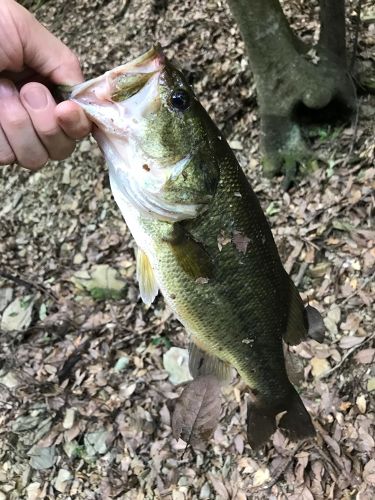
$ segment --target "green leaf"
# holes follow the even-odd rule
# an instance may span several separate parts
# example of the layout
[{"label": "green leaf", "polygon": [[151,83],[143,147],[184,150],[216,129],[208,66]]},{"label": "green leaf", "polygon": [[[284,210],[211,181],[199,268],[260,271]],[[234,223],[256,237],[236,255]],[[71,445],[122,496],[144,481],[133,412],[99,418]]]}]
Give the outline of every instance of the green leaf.
[{"label": "green leaf", "polygon": [[72,280],[78,290],[85,290],[96,300],[108,300],[112,299],[117,300],[124,296],[125,286],[125,282],[119,275],[117,271],[106,264],[93,266],[89,271],[83,270],[79,271],[73,275]]},{"label": "green leaf", "polygon": [[4,331],[19,331],[24,330],[28,328],[31,322],[32,318],[32,311],[34,302],[34,298],[32,295],[18,298],[11,302],[5,310],[4,310],[0,325],[0,329]]},{"label": "green leaf", "polygon": [[46,318],[47,314],[47,308],[45,303],[43,303],[40,305],[39,312],[39,317],[42,321]]}]

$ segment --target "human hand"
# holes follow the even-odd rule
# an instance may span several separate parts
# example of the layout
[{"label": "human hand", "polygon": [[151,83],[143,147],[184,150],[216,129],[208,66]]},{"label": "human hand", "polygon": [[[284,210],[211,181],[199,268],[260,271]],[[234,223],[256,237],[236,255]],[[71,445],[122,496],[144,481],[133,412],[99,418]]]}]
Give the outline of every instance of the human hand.
[{"label": "human hand", "polygon": [[[77,57],[60,41],[45,28],[25,9],[14,0],[0,0],[0,165],[16,162],[29,169],[36,170],[46,163],[48,159],[61,160],[69,156],[75,148],[75,141],[84,137],[90,132],[91,124],[80,107],[71,101],[65,101],[57,105],[45,83],[48,82],[59,85],[74,85],[84,80]],[[28,82],[18,92],[16,84],[20,82],[26,74]]]}]

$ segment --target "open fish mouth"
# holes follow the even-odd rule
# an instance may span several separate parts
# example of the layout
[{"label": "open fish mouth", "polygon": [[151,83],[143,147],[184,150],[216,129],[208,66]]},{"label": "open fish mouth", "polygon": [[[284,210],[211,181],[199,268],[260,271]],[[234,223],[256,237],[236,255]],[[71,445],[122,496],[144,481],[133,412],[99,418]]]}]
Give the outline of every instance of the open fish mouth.
[{"label": "open fish mouth", "polygon": [[91,97],[95,100],[100,99],[116,102],[123,100],[133,95],[144,86],[151,77],[162,70],[165,64],[165,58],[160,46],[156,46],[151,49],[137,58],[131,61],[106,72],[100,76],[84,82],[73,87],[70,96],[72,100],[79,99],[83,94],[87,94],[87,98]]}]

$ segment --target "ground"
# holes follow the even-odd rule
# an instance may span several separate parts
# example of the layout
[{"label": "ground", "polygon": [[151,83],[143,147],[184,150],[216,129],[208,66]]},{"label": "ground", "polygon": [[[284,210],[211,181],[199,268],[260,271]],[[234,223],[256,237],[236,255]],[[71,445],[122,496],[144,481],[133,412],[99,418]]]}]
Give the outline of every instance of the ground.
[{"label": "ground", "polygon": [[[225,392],[220,424],[205,451],[194,451],[171,437],[170,410],[181,388],[169,382],[162,358],[172,345],[185,348],[188,340],[182,328],[166,308],[161,296],[149,309],[140,302],[135,277],[133,241],[112,198],[104,161],[91,138],[79,143],[73,157],[32,174],[13,165],[0,170],[0,310],[3,314],[0,338],[0,499],[102,499],[106,498],[141,499],[322,499],[375,498],[374,410],[375,376],[371,369],[375,353],[372,315],[374,251],[371,225],[374,179],[374,96],[360,91],[357,117],[339,129],[320,127],[310,132],[320,158],[316,171],[286,193],[281,188],[282,179],[265,180],[260,167],[259,132],[255,91],[243,45],[224,1],[104,0],[53,0],[28,3],[40,4],[35,15],[79,54],[87,78],[97,75],[160,42],[188,74],[200,99],[228,138],[250,180],[268,217],[283,260],[306,301],[318,307],[326,321],[327,337],[323,346],[311,341],[294,348],[293,361],[304,366],[299,389],[317,429],[317,438],[300,444],[289,443],[279,431],[261,451],[254,453],[246,443],[246,386],[237,378]],[[374,67],[375,17],[369,0],[362,5],[363,22],[356,53],[359,76]],[[316,37],[315,2],[300,1],[287,3],[286,12],[302,38]],[[348,4],[349,49],[353,46],[356,4]],[[3,329],[13,320],[16,330],[12,332]]]}]

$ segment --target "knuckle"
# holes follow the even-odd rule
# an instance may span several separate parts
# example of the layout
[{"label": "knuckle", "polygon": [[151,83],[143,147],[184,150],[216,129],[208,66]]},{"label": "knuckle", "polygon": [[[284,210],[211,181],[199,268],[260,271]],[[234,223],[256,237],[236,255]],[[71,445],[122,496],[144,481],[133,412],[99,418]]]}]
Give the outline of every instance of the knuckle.
[{"label": "knuckle", "polygon": [[28,123],[29,119],[28,115],[26,111],[18,110],[18,111],[5,117],[4,120],[8,126],[9,127],[13,129],[18,129],[22,128]]},{"label": "knuckle", "polygon": [[41,126],[37,131],[38,135],[44,137],[48,139],[53,138],[59,134],[60,132],[60,130],[58,128],[54,127],[45,127]]}]

